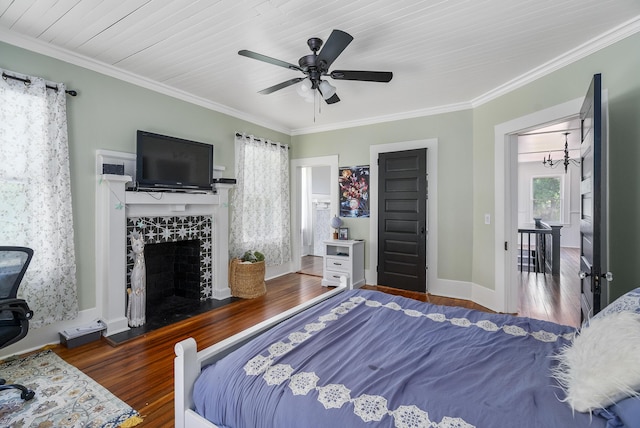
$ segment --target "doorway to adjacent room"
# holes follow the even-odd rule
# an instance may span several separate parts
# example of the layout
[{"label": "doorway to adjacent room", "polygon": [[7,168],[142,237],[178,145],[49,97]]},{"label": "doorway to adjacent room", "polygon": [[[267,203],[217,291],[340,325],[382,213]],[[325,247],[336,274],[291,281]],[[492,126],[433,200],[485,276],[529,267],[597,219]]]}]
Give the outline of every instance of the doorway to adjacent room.
[{"label": "doorway to adjacent room", "polygon": [[517,180],[516,201],[518,240],[517,260],[519,276],[518,314],[577,327],[580,323],[580,300],[578,272],[579,268],[580,224],[580,117],[576,115],[556,123],[544,124],[517,134],[517,161],[515,165]]},{"label": "doorway to adjacent room", "polygon": [[[520,277],[521,273],[518,269],[518,234],[519,212],[517,207],[518,195],[518,135],[541,127],[570,121],[580,113],[586,98],[579,98],[530,114],[496,126],[494,152],[495,158],[495,289],[498,308],[506,312],[517,312],[520,308],[521,302],[531,297],[523,296],[522,286],[528,286],[529,281],[523,281]],[[588,197],[585,201],[584,184],[580,184],[580,194],[579,211],[581,216],[584,207],[588,208],[597,204],[604,214],[598,228],[605,234],[607,229],[606,215],[607,207],[603,201],[591,201]],[[580,266],[565,276],[565,281],[572,290],[577,287],[572,282],[578,280],[577,288],[580,290],[580,278],[577,273],[584,269]],[[597,93],[602,95],[601,107],[603,128],[607,122],[608,111],[606,90]],[[605,262],[608,249],[605,239],[600,246],[604,258],[599,261]],[[542,293],[532,300],[553,300],[552,295]],[[578,295],[577,302],[570,303],[572,308],[576,307],[579,316],[582,297]],[[583,178],[584,171],[580,170],[578,174],[588,184],[591,180],[589,170]],[[603,286],[601,299],[606,302],[608,290]],[[604,153],[602,163],[598,168],[606,169],[606,157]],[[602,132],[602,138],[606,140],[607,132],[606,127]],[[569,319],[575,319],[574,308]],[[584,163],[584,155],[580,152],[580,160]],[[561,264],[566,257],[566,252],[564,258],[561,254]],[[556,305],[562,306],[561,302],[555,302]],[[578,256],[582,258],[580,249]],[[563,263],[570,266],[571,262]],[[560,318],[560,322],[567,323]],[[581,217],[580,224],[584,223]]]},{"label": "doorway to adjacent room", "polygon": [[338,155],[297,159],[291,160],[291,220],[292,242],[292,260],[291,271],[300,273],[304,266],[305,272],[318,276],[322,276],[322,241],[330,237],[330,219],[338,213]]}]

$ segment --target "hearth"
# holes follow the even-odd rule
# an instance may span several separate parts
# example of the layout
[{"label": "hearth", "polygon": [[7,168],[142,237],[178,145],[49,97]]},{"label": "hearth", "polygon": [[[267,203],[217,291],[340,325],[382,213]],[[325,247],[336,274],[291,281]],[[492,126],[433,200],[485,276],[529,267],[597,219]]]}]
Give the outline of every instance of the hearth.
[{"label": "hearth", "polygon": [[[144,325],[108,337],[107,340],[113,345],[117,345],[144,334],[225,305],[237,299],[231,298],[219,300],[205,298],[210,289],[211,254],[210,217],[189,217],[128,218],[127,236],[135,232],[142,233],[142,229],[146,230],[146,239],[152,241],[160,240],[165,242],[150,242],[145,245],[144,252],[146,271],[146,321]],[[127,285],[130,286],[130,277],[133,266],[132,259],[133,254],[129,242],[127,246],[128,260],[128,268]],[[189,235],[200,239],[180,239]],[[188,226],[191,233],[183,233]]]},{"label": "hearth", "polygon": [[106,337],[107,342],[114,346],[119,345],[142,335],[158,329],[195,316],[224,306],[240,299],[233,297],[220,300],[212,299],[202,301],[173,296],[163,299],[161,304],[156,307],[151,315],[147,314],[146,323],[139,327],[134,327],[122,332],[116,333]]}]

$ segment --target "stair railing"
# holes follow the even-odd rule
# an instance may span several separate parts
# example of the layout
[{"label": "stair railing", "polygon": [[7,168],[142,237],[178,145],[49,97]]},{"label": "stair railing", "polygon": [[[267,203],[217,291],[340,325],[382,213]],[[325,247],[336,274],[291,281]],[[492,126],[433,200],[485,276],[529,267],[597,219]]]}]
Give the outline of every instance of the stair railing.
[{"label": "stair railing", "polygon": [[519,263],[520,271],[532,272],[545,274],[550,273],[556,275],[560,273],[560,232],[561,226],[550,225],[536,218],[534,229],[518,228],[519,238]]}]

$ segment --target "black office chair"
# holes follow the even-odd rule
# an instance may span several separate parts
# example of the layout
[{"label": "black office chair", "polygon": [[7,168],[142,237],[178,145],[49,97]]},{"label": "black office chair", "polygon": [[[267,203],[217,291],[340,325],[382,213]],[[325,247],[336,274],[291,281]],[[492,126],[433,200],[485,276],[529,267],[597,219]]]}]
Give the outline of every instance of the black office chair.
[{"label": "black office chair", "polygon": [[[27,334],[29,322],[33,315],[33,311],[29,307],[26,301],[17,298],[17,291],[33,255],[33,250],[25,247],[0,246],[0,349],[8,346],[22,339]],[[0,391],[10,389],[16,389],[21,391],[21,399],[30,400],[35,396],[35,392],[19,384],[5,384],[5,379],[0,379]]]}]

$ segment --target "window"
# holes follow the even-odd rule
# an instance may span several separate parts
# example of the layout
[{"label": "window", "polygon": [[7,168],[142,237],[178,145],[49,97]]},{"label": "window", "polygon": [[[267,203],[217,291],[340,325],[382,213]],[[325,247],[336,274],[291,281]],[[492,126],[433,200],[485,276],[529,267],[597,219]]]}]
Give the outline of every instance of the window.
[{"label": "window", "polygon": [[236,135],[236,173],[237,183],[231,194],[231,207],[229,251],[232,256],[240,256],[247,250],[259,251],[265,254],[266,265],[280,265],[290,260],[289,165],[288,146],[247,136]]},{"label": "window", "polygon": [[66,104],[64,86],[57,83],[58,91],[47,89],[47,82],[38,77],[28,77],[28,82],[12,79],[0,79],[0,177],[0,241],[5,245],[25,246],[34,249],[34,256],[18,291],[21,298],[25,299],[35,314],[29,325],[35,328],[61,321],[77,318],[78,309],[76,290],[76,273],[67,133]]},{"label": "window", "polygon": [[559,223],[563,223],[564,185],[564,176],[559,175],[553,176],[544,176],[532,177],[531,187],[532,203],[532,217],[541,219],[546,222]]}]

